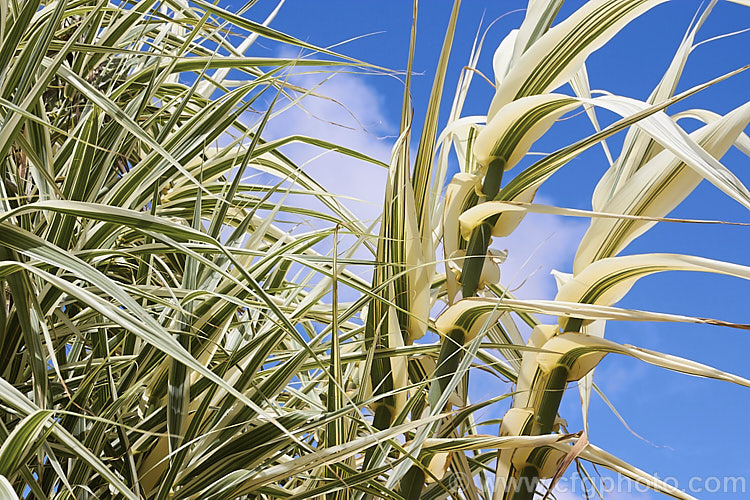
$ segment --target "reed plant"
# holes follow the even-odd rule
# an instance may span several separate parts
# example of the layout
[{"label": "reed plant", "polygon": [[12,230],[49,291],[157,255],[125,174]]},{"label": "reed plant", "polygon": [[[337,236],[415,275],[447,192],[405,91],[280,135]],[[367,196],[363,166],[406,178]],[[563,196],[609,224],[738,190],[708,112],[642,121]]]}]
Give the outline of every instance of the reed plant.
[{"label": "reed plant", "polygon": [[[750,386],[750,380],[693,361],[604,339],[606,321],[650,321],[748,327],[716,319],[620,308],[617,304],[641,276],[683,269],[750,278],[750,267],[688,255],[623,253],[631,242],[658,223],[691,222],[666,218],[705,179],[748,209],[750,192],[719,160],[732,145],[750,154],[750,102],[722,115],[701,108],[670,115],[669,107],[747,69],[748,65],[677,94],[677,86],[699,30],[718,0],[709,1],[689,27],[665,73],[646,101],[609,94],[591,96],[585,61],[625,26],[665,0],[589,0],[564,19],[556,19],[563,0],[530,0],[522,24],[502,39],[493,56],[495,94],[483,117],[464,117],[463,109],[485,41],[479,37],[454,90],[445,88],[461,2],[455,0],[418,130],[413,126],[412,73],[419,8],[415,1],[410,47],[404,49],[406,72],[397,73],[306,42],[306,33],[286,34],[270,28],[281,4],[262,22],[254,22],[254,1],[230,11],[205,0],[0,1],[0,498],[230,499],[387,498],[529,499],[549,491],[571,464],[602,466],[677,499],[693,497],[588,442],[588,409],[595,366],[609,353],[628,356],[669,370]],[[282,137],[270,139],[265,129],[286,110],[322,96],[319,89],[300,86],[294,74],[340,71],[402,75],[404,92],[399,132],[387,164],[347,147],[297,133],[292,122]],[[559,273],[555,300],[516,299],[500,278],[503,256],[491,247],[492,238],[510,237],[528,212],[590,219],[568,274]],[[388,172],[381,215],[373,226],[283,152],[288,144],[305,144]],[[538,187],[578,155],[619,133],[625,136],[620,153],[609,155],[587,211],[534,203]],[[560,118],[585,110],[596,132],[529,163],[528,151]],[[469,379],[479,368],[513,384],[486,401],[469,399]],[[575,381],[580,392],[584,429],[567,429],[559,409],[563,393]],[[481,432],[477,412],[496,411],[509,403],[495,436]],[[262,40],[298,57],[256,57],[258,39]],[[600,107],[620,117],[602,129],[595,116]],[[688,135],[678,121],[689,116],[704,124]],[[289,229],[302,220],[314,229]],[[557,319],[542,325],[536,314]]]}]

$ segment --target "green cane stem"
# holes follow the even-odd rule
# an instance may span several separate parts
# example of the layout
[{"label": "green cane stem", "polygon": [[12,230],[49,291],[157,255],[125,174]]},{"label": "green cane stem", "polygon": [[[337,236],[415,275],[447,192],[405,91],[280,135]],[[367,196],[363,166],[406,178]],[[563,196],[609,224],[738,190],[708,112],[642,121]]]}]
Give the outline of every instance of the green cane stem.
[{"label": "green cane stem", "polygon": [[[480,283],[481,275],[492,229],[500,216],[496,215],[488,219],[474,229],[470,238],[466,253],[466,257],[463,263],[461,277],[463,297],[471,297],[475,295]],[[482,191],[487,200],[493,200],[497,195],[501,184],[506,162],[504,158],[499,158],[490,162],[483,183]]]}]

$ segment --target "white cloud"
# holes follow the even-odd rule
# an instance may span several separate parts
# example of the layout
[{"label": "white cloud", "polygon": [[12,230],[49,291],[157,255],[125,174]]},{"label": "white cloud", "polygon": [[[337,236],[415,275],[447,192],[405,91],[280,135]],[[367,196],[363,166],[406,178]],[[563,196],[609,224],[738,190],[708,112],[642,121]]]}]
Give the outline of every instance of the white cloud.
[{"label": "white cloud", "polygon": [[[271,139],[294,135],[303,135],[328,141],[363,153],[383,162],[389,161],[393,138],[380,138],[393,131],[381,111],[382,99],[373,87],[367,84],[365,77],[344,73],[338,73],[329,78],[316,74],[307,74],[291,77],[293,83],[305,88],[314,88],[315,93],[327,97],[305,96],[300,105],[289,108],[268,123],[264,136]],[[376,218],[382,209],[386,175],[385,168],[338,153],[332,153],[318,147],[301,144],[292,144],[284,148],[284,152],[305,169],[308,174],[331,193],[342,196],[341,201],[360,219],[370,221]],[[288,103],[281,103],[278,108]]]}]

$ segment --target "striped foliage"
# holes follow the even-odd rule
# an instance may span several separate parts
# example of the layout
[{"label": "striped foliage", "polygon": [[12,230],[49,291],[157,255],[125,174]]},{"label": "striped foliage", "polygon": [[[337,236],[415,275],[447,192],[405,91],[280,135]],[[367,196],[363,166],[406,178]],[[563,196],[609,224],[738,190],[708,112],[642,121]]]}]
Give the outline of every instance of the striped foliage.
[{"label": "striped foliage", "polygon": [[[722,115],[699,108],[671,116],[667,108],[742,70],[674,94],[699,29],[717,1],[710,2],[687,32],[663,78],[646,101],[591,93],[584,60],[630,22],[664,0],[590,0],[563,21],[556,18],[563,1],[530,0],[523,22],[502,40],[492,57],[496,90],[485,116],[465,116],[464,107],[486,40],[478,35],[454,90],[448,64],[459,24],[460,0],[454,1],[428,96],[413,96],[412,75],[420,4],[414,6],[400,125],[389,163],[286,127],[280,137],[266,132],[285,110],[328,96],[299,85],[298,74],[329,76],[339,71],[399,74],[315,45],[270,27],[283,1],[260,22],[252,1],[234,11],[204,0],[126,1],[33,0],[0,3],[0,492],[0,498],[254,499],[363,498],[531,498],[571,463],[600,465],[679,499],[689,496],[589,442],[587,412],[594,368],[605,355],[624,355],[670,370],[747,386],[745,378],[693,361],[604,339],[606,320],[709,324],[748,329],[724,320],[622,308],[617,304],[641,276],[685,269],[750,279],[746,266],[675,254],[620,255],[629,243],[658,223],[691,222],[667,217],[704,178],[748,208],[750,193],[719,159],[733,145],[750,154],[748,104]],[[591,226],[581,241],[571,275],[557,273],[559,291],[554,300],[517,299],[501,280],[505,254],[490,247],[491,237],[509,237],[528,212],[591,218]],[[376,222],[368,221],[284,152],[297,143],[387,172],[382,212]],[[578,154],[601,143],[608,158],[588,211],[534,204],[536,189]],[[565,114],[585,110],[596,132],[532,163],[525,161],[533,145]],[[580,384],[585,429],[569,433],[558,413],[560,398],[571,381]],[[515,385],[484,400],[472,401],[468,380],[477,369]],[[605,139],[626,130],[623,150],[612,155]],[[600,107],[618,114],[618,121],[601,129],[596,114]],[[688,116],[705,124],[688,135],[679,124]],[[280,54],[301,53],[300,57],[271,57],[255,45],[263,42]],[[534,314],[552,315],[559,321],[542,325]],[[488,424],[499,425],[498,436],[481,433]],[[559,90],[569,81],[574,96]],[[504,417],[496,408],[511,403]]]}]

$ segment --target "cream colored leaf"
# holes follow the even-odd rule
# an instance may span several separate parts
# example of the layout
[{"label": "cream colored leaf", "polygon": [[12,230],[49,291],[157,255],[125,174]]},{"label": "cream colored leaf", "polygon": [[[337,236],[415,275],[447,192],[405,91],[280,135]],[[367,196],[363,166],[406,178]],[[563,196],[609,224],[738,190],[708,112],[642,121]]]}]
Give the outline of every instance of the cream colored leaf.
[{"label": "cream colored leaf", "polygon": [[548,373],[558,366],[563,365],[568,367],[568,381],[577,381],[594,369],[607,353],[597,350],[596,347],[600,345],[599,338],[577,333],[566,333],[552,337],[542,347],[542,351],[536,357],[537,364],[544,372]]},{"label": "cream colored leaf", "polygon": [[[670,151],[662,151],[633,175],[603,208],[604,212],[654,217],[662,217],[666,215],[687,197],[700,182],[702,178],[698,171],[689,168]],[[632,241],[653,226],[655,222],[633,220],[599,219],[592,220],[589,229],[581,241],[574,263],[574,272],[578,272],[592,261],[616,255]],[[721,119],[713,122],[690,134],[691,138],[709,154],[719,159],[730,148],[750,120],[750,102],[736,109]]]},{"label": "cream colored leaf", "polygon": [[[511,408],[504,415],[500,425],[499,434],[500,437],[511,436],[519,436],[525,431],[528,433],[533,425],[533,419],[534,415],[532,409],[522,408]],[[497,462],[495,491],[506,491],[506,487],[510,485],[513,480],[512,474],[513,470],[513,457],[516,451],[513,449],[505,449],[499,451]]]},{"label": "cream colored leaf", "polygon": [[[659,112],[637,123],[638,127],[642,129],[666,149],[670,151],[688,166],[734,199],[750,209],[750,193],[740,180],[710,154],[702,148],[687,134],[680,128],[663,112]],[[603,96],[595,99],[591,102],[624,116],[635,114],[649,106],[639,100],[615,96]],[[749,103],[736,109],[731,113],[727,115],[728,119],[742,122],[748,112]]]},{"label": "cream colored leaf", "polygon": [[[701,109],[691,109],[674,114],[671,118],[675,121],[687,118],[697,119],[705,124],[710,124],[723,118],[722,115],[709,110]],[[734,144],[743,154],[750,156],[750,136],[743,132],[741,132]]]},{"label": "cream colored leaf", "polygon": [[472,173],[474,169],[466,167],[475,160],[466,153],[473,145],[472,141],[474,140],[479,131],[483,128],[486,117],[482,116],[467,116],[455,120],[448,124],[437,139],[437,143],[444,144],[451,140],[459,163],[459,168],[462,173]]},{"label": "cream colored leaf", "polygon": [[[477,205],[461,213],[458,219],[460,226],[461,237],[468,241],[474,229],[487,219],[495,215],[517,212],[523,215],[528,211],[525,207],[504,202],[488,201]],[[507,236],[504,230],[505,229],[500,220],[492,228],[492,236]]]},{"label": "cream colored leaf", "polygon": [[596,366],[607,353],[615,353],[632,357],[653,365],[677,372],[734,383],[746,387],[750,387],[750,380],[691,360],[624,344],[619,344],[606,339],[570,332],[553,337],[543,347],[544,352],[539,353],[537,360],[542,370],[548,372],[557,366],[562,365],[568,366],[570,370],[569,380],[576,380],[587,373]]},{"label": "cream colored leaf", "polygon": [[481,188],[481,177],[468,173],[457,173],[447,187],[443,219],[443,249],[446,260],[446,273],[449,302],[453,302],[458,292],[458,285],[454,274],[451,270],[451,258],[456,256],[460,246],[459,215],[476,201],[479,192]]},{"label": "cream colored leaf", "polygon": [[[595,210],[604,210],[604,204],[614,196],[628,179],[647,161],[661,151],[663,147],[638,128],[631,128],[626,135],[620,156],[615,165],[610,167],[597,185],[592,198],[592,205]],[[662,78],[647,100],[648,104],[653,104],[664,101],[672,97],[689,55],[694,47],[693,42],[698,31],[706,20],[717,0],[712,0],[703,12],[697,22],[687,31],[670,64]]]},{"label": "cream colored leaf", "polygon": [[[590,372],[578,380],[578,388],[581,405],[581,411],[585,434],[588,435],[589,431],[589,409],[591,396],[594,385],[593,382],[594,368]],[[600,338],[604,338],[606,323],[603,319],[589,323],[588,325],[582,326],[581,333]]]},{"label": "cream colored leaf", "polygon": [[[569,82],[573,90],[579,98],[590,99],[592,98],[587,69],[584,62],[573,76]],[[585,111],[596,132],[600,132],[601,130],[594,107],[590,105],[585,105]],[[601,144],[610,167],[613,163],[612,156],[606,141],[602,139]]]},{"label": "cream colored leaf", "polygon": [[500,85],[510,69],[513,59],[513,53],[519,31],[517,28],[509,32],[499,45],[493,56],[493,68],[496,87]]},{"label": "cream colored leaf", "polygon": [[488,120],[492,119],[503,106],[522,97],[548,92],[567,82],[591,53],[601,47],[629,22],[665,0],[593,0],[586,3],[566,19],[556,25],[532,44],[518,59],[496,92],[488,113]]},{"label": "cream colored leaf", "polygon": [[[397,391],[395,395],[396,412],[400,412],[406,403],[407,394],[405,390],[399,390],[405,388],[408,384],[407,358],[404,356],[390,356],[390,363],[394,389]],[[404,347],[403,335],[402,334],[395,308],[391,306],[388,309],[388,339],[390,348],[399,348]]]},{"label": "cream colored leaf", "polygon": [[[518,226],[522,221],[525,216],[525,211],[507,210],[502,213],[493,227],[492,234],[497,237],[504,237],[510,235]],[[539,186],[535,185],[524,190],[513,198],[513,202],[524,203],[529,203],[533,201]]]},{"label": "cream colored leaf", "polygon": [[750,329],[750,325],[744,324],[737,324],[714,319],[620,308],[611,306],[554,300],[505,299],[495,307],[503,310],[557,316],[561,318],[580,318],[585,320],[583,326],[589,326],[591,321],[601,320],[628,321],[675,322],[718,325],[746,330]]},{"label": "cream colored leaf", "polygon": [[480,165],[485,168],[493,161],[501,161],[504,166],[505,170],[512,168],[528,151],[533,143],[548,131],[557,119],[565,113],[579,106],[577,99],[561,94],[546,94],[526,97],[516,100],[505,105],[500,112],[489,119],[485,128],[480,132],[474,145],[473,152]]},{"label": "cream colored leaf", "polygon": [[426,484],[434,483],[436,479],[439,481],[443,479],[451,463],[451,453],[436,453],[430,460],[428,467],[431,474],[427,476]]},{"label": "cream colored leaf", "polygon": [[[610,305],[614,304],[624,297],[637,280],[644,276],[658,272],[674,270],[712,272],[750,279],[750,267],[692,256],[673,254],[643,254],[637,255],[607,258],[590,264],[574,276],[558,293],[555,300],[566,302],[578,302],[591,304]],[[561,319],[561,326],[566,322]]]},{"label": "cream colored leaf", "polygon": [[518,34],[513,53],[513,59],[516,60],[535,42],[548,31],[554,19],[563,3],[563,0],[529,0],[524,19]]},{"label": "cream colored leaf", "polygon": [[[507,435],[500,436],[480,435],[464,437],[444,438],[429,438],[424,440],[423,450],[429,452],[462,451],[488,449],[511,450],[515,448],[532,448],[554,444],[562,443],[566,444],[575,442],[577,435],[573,434],[547,434],[549,435],[529,436]],[[509,417],[507,413],[503,420]]]},{"label": "cream colored leaf", "polygon": [[[590,443],[581,453],[579,457],[596,464],[599,464],[625,477],[627,477],[656,491],[663,493],[672,497],[684,500],[697,500],[697,499],[678,488],[668,483],[648,474],[601,449]],[[559,444],[557,448],[563,448]]]},{"label": "cream colored leaf", "polygon": [[[488,249],[484,261],[480,276],[478,288],[482,289],[488,284],[492,285],[497,284],[500,280],[500,269],[499,264],[505,259],[506,254],[494,249]],[[466,254],[466,250],[457,250],[448,260],[450,271],[454,278],[460,281],[461,271]]]},{"label": "cream colored leaf", "polygon": [[460,329],[465,332],[465,342],[467,343],[472,340],[479,334],[484,331],[493,326],[503,312],[498,306],[498,300],[475,298],[464,298],[444,311],[435,321],[435,326],[437,330],[441,335],[446,336],[454,329]]},{"label": "cream colored leaf", "polygon": [[528,350],[523,352],[523,357],[516,385],[516,393],[513,399],[513,407],[517,409],[529,407],[530,403],[531,391],[538,365],[537,360],[538,353],[536,350],[541,349],[544,344],[560,332],[558,325],[536,325],[533,330],[526,345],[530,348],[535,350]]},{"label": "cream colored leaf", "polygon": [[[663,112],[657,112],[639,121],[636,125],[662,146],[671,152],[689,167],[744,206],[750,207],[750,192],[735,175],[697,144]],[[635,115],[645,110],[650,106],[638,100],[616,96],[604,96],[593,99],[576,99],[581,103],[602,107],[625,117]],[[517,195],[504,198],[508,201],[531,201],[538,187],[548,176],[534,176],[525,171],[523,176],[533,178],[533,182],[529,181],[524,189],[518,191]],[[524,213],[511,213],[501,215],[496,225],[495,235],[509,235],[522,220]],[[489,135],[487,145],[485,145],[485,162],[494,158],[493,151],[511,151],[516,147],[512,141],[497,138],[498,146],[489,145]],[[736,120],[746,111],[743,106],[734,113],[731,119]],[[525,113],[537,108],[527,108]],[[524,111],[520,109],[515,109],[523,115]],[[500,128],[503,134],[505,129]]]},{"label": "cream colored leaf", "polygon": [[3,498],[5,500],[18,500],[18,496],[16,495],[15,491],[10,483],[5,476],[0,475],[0,498]]},{"label": "cream colored leaf", "polygon": [[[695,219],[656,217],[644,215],[636,215],[576,209],[516,201],[489,201],[483,203],[486,207],[464,216],[465,225],[462,229],[462,235],[466,234],[482,220],[497,214],[530,213],[588,218],[598,218],[652,222],[664,222],[698,224],[711,224],[745,226],[750,226],[750,223],[707,219]],[[493,236],[501,235],[498,229],[493,232]],[[559,271],[552,271],[557,280]]]}]

